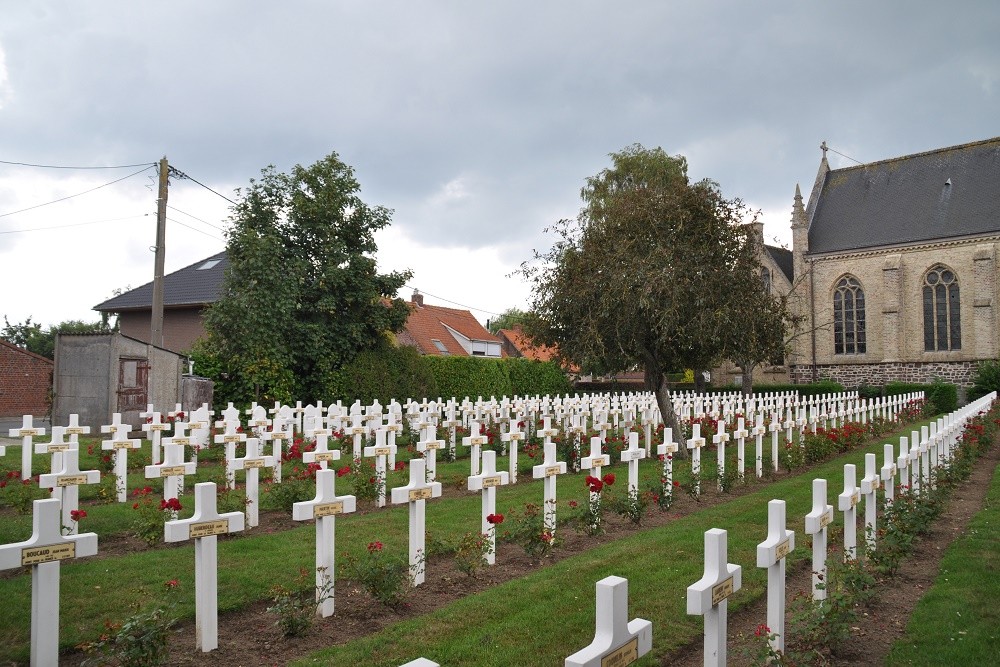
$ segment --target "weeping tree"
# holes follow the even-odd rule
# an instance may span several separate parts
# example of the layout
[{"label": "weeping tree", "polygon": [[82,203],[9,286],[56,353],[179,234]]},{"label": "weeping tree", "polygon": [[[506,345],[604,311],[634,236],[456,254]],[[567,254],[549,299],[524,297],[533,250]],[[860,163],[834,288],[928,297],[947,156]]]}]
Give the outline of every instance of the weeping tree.
[{"label": "weeping tree", "polygon": [[665,423],[681,433],[670,399],[668,373],[687,368],[710,368],[752,333],[759,320],[745,321],[747,295],[761,291],[757,244],[751,226],[745,223],[750,214],[741,201],[724,198],[717,184],[707,180],[691,183],[685,158],[635,144],[611,155],[612,165],[587,180],[581,192],[583,206],[577,219],[562,220],[545,231],[554,235],[553,247],[521,265],[521,273],[533,284],[532,311],[538,318],[532,332],[538,341],[557,346],[562,356],[586,372],[607,373],[643,368],[647,390],[655,391]]}]

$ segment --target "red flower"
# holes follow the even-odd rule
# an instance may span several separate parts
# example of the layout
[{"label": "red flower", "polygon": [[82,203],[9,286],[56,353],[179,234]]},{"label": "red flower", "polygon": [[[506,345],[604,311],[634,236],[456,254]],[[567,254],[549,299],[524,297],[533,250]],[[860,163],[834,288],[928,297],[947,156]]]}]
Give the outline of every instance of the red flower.
[{"label": "red flower", "polygon": [[405,469],[405,463],[401,461],[397,461],[394,466],[394,471],[401,471]]},{"label": "red flower", "polygon": [[755,631],[755,636],[759,637],[764,636],[768,636],[771,632],[770,628],[764,624],[760,624]]},{"label": "red flower", "polygon": [[604,484],[609,486],[614,484],[616,478],[614,473],[608,473],[603,476],[603,480]]},{"label": "red flower", "polygon": [[578,505],[577,501],[573,500],[572,500],[568,502],[569,507],[572,508],[576,508]]},{"label": "red flower", "polygon": [[680,483],[678,481],[674,481],[673,484],[676,487],[680,487]]},{"label": "red flower", "polygon": [[350,465],[345,465],[337,470],[337,476],[342,477],[350,474],[351,470]]},{"label": "red flower", "polygon": [[380,541],[375,541],[369,543],[367,548],[369,553],[381,552],[383,545]]},{"label": "red flower", "polygon": [[173,579],[168,581],[164,584],[167,589],[173,589],[178,587],[179,583],[177,579]]},{"label": "red flower", "polygon": [[487,522],[494,525],[498,525],[504,521],[504,516],[501,514],[489,514],[486,518]]},{"label": "red flower", "polygon": [[161,500],[160,505],[160,509],[164,511],[168,510],[173,511],[178,511],[182,509],[182,506],[178,499],[179,498],[171,498],[168,500]]},{"label": "red flower", "polygon": [[70,515],[71,519],[75,522],[79,522],[79,521],[87,516],[87,512],[83,510],[71,510]]},{"label": "red flower", "polygon": [[138,509],[139,507],[139,503],[137,502],[133,504],[133,509]]}]

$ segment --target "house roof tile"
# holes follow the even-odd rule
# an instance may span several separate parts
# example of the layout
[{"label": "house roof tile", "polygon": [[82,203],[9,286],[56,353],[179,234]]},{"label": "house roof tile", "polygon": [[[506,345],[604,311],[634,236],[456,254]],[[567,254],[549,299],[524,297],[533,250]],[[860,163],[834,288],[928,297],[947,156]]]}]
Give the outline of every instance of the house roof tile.
[{"label": "house roof tile", "polygon": [[469,339],[499,343],[498,339],[489,333],[469,311],[433,305],[410,303],[411,311],[402,334],[399,338],[400,342],[414,344],[423,354],[434,355],[442,354],[434,341],[439,341],[445,348],[448,354],[458,356],[470,356],[449,331],[449,328]]},{"label": "house roof tile", "polygon": [[498,337],[505,338],[525,358],[538,361],[550,361],[556,358],[558,353],[555,348],[543,345],[535,345],[529,336],[525,334],[518,324],[513,329],[501,329]]},{"label": "house roof tile", "polygon": [[[164,276],[164,306],[208,305],[218,300],[226,267],[228,263],[225,252],[221,252]],[[152,305],[152,281],[98,304],[93,309],[102,312],[118,312],[132,310],[150,309]]]}]

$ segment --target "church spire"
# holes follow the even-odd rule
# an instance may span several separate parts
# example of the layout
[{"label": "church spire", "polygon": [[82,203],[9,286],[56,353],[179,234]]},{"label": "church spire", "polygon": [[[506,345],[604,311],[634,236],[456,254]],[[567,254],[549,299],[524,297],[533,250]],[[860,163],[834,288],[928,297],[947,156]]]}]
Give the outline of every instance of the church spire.
[{"label": "church spire", "polygon": [[809,224],[805,214],[805,210],[803,204],[803,200],[799,184],[796,184],[791,222],[791,227],[794,229],[800,227],[805,227]]}]

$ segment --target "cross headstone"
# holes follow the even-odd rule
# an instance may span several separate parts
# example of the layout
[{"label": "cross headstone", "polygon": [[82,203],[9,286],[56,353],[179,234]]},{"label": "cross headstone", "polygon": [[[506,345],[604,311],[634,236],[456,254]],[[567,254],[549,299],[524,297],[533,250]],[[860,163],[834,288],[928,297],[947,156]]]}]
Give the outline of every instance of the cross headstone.
[{"label": "cross headstone", "polygon": [[713,442],[717,447],[717,473],[718,491],[723,491],[723,482],[725,474],[725,446],[729,439],[729,435],[725,430],[725,423],[722,419],[717,422],[717,433],[713,437]]},{"label": "cross headstone", "polygon": [[127,453],[129,449],[139,449],[141,445],[141,439],[129,439],[130,425],[120,424],[101,426],[102,433],[111,433],[111,439],[102,441],[102,450],[109,450],[114,452],[114,471],[116,482],[117,502],[124,503],[127,499],[127,476],[128,472],[127,459]]},{"label": "cross headstone", "polygon": [[869,549],[874,550],[876,546],[876,534],[877,492],[880,486],[880,478],[877,466],[877,455],[873,453],[866,453],[865,458],[865,475],[861,481],[861,492],[864,496],[865,508],[865,537]]},{"label": "cross headstone", "polygon": [[[78,444],[74,442],[68,442],[64,439],[65,427],[59,426],[53,426],[51,430],[51,440],[47,443],[38,443],[34,444],[34,453],[39,454],[50,454],[50,471],[54,473],[61,469],[63,465],[63,453],[72,449],[78,449]],[[59,487],[53,487],[51,497],[62,500],[62,493],[63,489]]]},{"label": "cross headstone", "polygon": [[679,449],[678,444],[672,440],[672,428],[664,428],[664,442],[657,447],[657,452],[662,461],[662,470],[661,491],[668,499],[673,497],[673,456]]},{"label": "cross headstone", "polygon": [[919,431],[912,431],[909,442],[910,446],[908,455],[909,459],[911,488],[914,493],[919,495],[922,490],[922,482],[920,474],[920,465],[921,455],[919,443]]},{"label": "cross headstone", "polygon": [[894,460],[894,450],[892,444],[883,444],[884,464],[880,471],[885,500],[891,503],[894,499],[894,490],[896,467]]},{"label": "cross headstone", "polygon": [[481,427],[479,421],[472,421],[470,425],[470,435],[463,438],[463,446],[471,447],[471,475],[478,475],[480,467],[480,453],[481,447],[486,445],[489,442],[487,436],[481,434],[480,429]]},{"label": "cross headstone", "polygon": [[826,566],[828,527],[832,522],[834,517],[833,505],[827,504],[827,481],[823,479],[814,479],[812,487],[812,509],[805,517],[805,533],[812,536],[812,596],[814,601],[825,600],[827,596],[826,585]]},{"label": "cross headstone", "polygon": [[[57,498],[33,501],[32,534],[28,540],[0,546],[0,570],[5,570],[30,566],[32,571],[31,593],[30,654],[31,667],[45,667],[59,664],[60,566],[62,560],[92,556],[97,553],[98,537],[95,533],[61,535],[60,502]],[[8,598],[4,603],[9,606],[13,600]]]},{"label": "cross headstone", "polygon": [[362,454],[362,438],[367,434],[367,428],[363,423],[363,419],[361,413],[351,413],[351,425],[346,427],[344,431],[345,435],[350,435],[353,439],[353,460],[360,461]]},{"label": "cross headstone", "polygon": [[727,531],[714,528],[705,532],[705,561],[703,577],[697,582],[687,588],[687,614],[692,615],[703,615],[705,628],[704,641],[704,664],[708,667],[721,667],[727,664],[727,623],[728,597],[741,588],[742,574],[741,566],[727,563]]},{"label": "cross headstone", "polygon": [[[180,420],[180,418],[175,418],[173,425],[173,434],[169,437],[162,440],[163,447],[166,449],[168,445],[180,446],[181,457],[179,461],[175,461],[177,465],[185,461],[184,448],[195,445],[194,441],[187,433],[187,423]],[[169,497],[178,497],[184,492],[184,477],[180,476],[174,481],[177,483],[176,494]],[[196,470],[196,461],[192,460]],[[166,464],[166,457],[162,463]]]},{"label": "cross headstone", "polygon": [[39,476],[39,485],[43,488],[62,488],[62,500],[63,526],[68,528],[68,535],[75,535],[77,531],[77,521],[72,518],[74,512],[78,510],[79,504],[79,486],[85,484],[96,484],[100,482],[100,472],[96,470],[81,471],[79,467],[79,449],[70,449],[63,453],[62,469],[49,474],[43,474]]},{"label": "cross headstone", "polygon": [[523,431],[518,430],[517,422],[510,421],[509,431],[502,436],[502,441],[507,442],[509,470],[508,472],[511,485],[517,482],[517,471],[518,443],[523,440],[525,435]]},{"label": "cross headstone", "polygon": [[33,415],[24,415],[22,418],[22,428],[17,428],[9,429],[8,433],[9,437],[20,437],[22,441],[21,451],[22,455],[21,475],[22,479],[30,479],[32,476],[32,456],[33,450],[32,441],[34,437],[45,435],[45,429],[33,427]]},{"label": "cross headstone", "polygon": [[745,476],[745,442],[750,433],[745,427],[745,419],[742,417],[737,417],[737,427],[732,435],[737,444],[737,470],[740,480],[743,480]]},{"label": "cross headstone", "polygon": [[311,438],[315,440],[315,446],[313,451],[309,451],[303,452],[303,463],[315,463],[319,464],[321,470],[326,470],[331,462],[338,461],[341,457],[341,451],[338,449],[329,450],[329,438],[333,432],[328,428],[324,428],[314,423],[311,427],[304,432],[307,438]]},{"label": "cross headstone", "polygon": [[779,460],[778,456],[779,448],[779,434],[781,430],[780,415],[778,412],[773,412],[769,428],[772,436],[771,451],[771,461],[773,469],[776,473],[778,470]]},{"label": "cross headstone", "polygon": [[701,450],[706,444],[705,438],[701,437],[700,428],[701,424],[695,423],[691,425],[692,437],[687,442],[687,448],[692,450],[691,459],[691,473],[694,480],[695,490],[695,495],[700,495],[701,455]]},{"label": "cross headstone", "polygon": [[629,665],[652,649],[652,625],[650,621],[638,618],[628,622],[628,579],[610,575],[596,583],[596,626],[594,639],[590,645],[566,658],[564,667],[604,667]]},{"label": "cross headstone", "polygon": [[323,617],[328,617],[334,613],[335,530],[336,515],[352,513],[356,510],[356,499],[354,495],[337,496],[335,489],[336,472],[328,468],[316,472],[316,495],[313,500],[293,503],[293,520],[303,521],[316,518],[316,591],[318,607],[316,612]]},{"label": "cross headstone", "polygon": [[265,442],[272,443],[272,455],[274,459],[273,481],[280,484],[282,480],[282,471],[283,443],[287,440],[291,439],[290,423],[285,421],[281,416],[276,416],[272,421],[272,430],[263,432],[260,437],[263,448]]},{"label": "cross headstone", "polygon": [[384,507],[386,503],[386,465],[387,457],[394,455],[397,446],[386,444],[386,432],[384,428],[377,428],[376,433],[375,446],[364,447],[364,453],[366,457],[375,457],[375,465],[376,487],[377,492],[376,501],[377,507]]},{"label": "cross headstone", "polygon": [[236,484],[235,469],[234,461],[236,457],[237,445],[245,443],[247,439],[246,433],[237,432],[239,425],[238,421],[231,421],[227,419],[222,422],[224,426],[224,433],[215,436],[215,442],[224,445],[225,455],[225,471],[226,485],[228,489],[235,489]]},{"label": "cross headstone", "polygon": [[429,423],[422,431],[423,437],[417,443],[416,447],[418,452],[423,452],[426,467],[427,479],[432,482],[436,480],[436,462],[438,450],[443,448],[447,443],[443,440],[439,440],[435,438],[437,430],[433,423]]},{"label": "cross headstone", "polygon": [[244,530],[244,515],[240,512],[218,513],[216,484],[211,481],[195,484],[195,508],[193,516],[189,519],[168,521],[164,525],[165,541],[169,543],[195,539],[196,650],[208,652],[218,648],[218,589],[217,536]]},{"label": "cross headstone", "polygon": [[169,424],[163,422],[161,413],[153,410],[153,406],[149,405],[146,412],[142,413],[143,418],[149,420],[142,424],[141,428],[147,435],[151,442],[151,461],[154,465],[160,463],[161,459],[161,441],[162,433],[170,428]]},{"label": "cross headstone", "polygon": [[639,435],[637,432],[629,433],[629,447],[621,452],[621,461],[627,463],[628,467],[628,494],[638,497],[639,473],[638,469],[640,460],[646,458],[646,453],[645,449],[639,447]]},{"label": "cross headstone", "polygon": [[861,490],[856,484],[856,469],[854,464],[844,464],[844,490],[838,497],[838,507],[844,514],[844,562],[857,557],[857,539],[856,535],[857,505],[860,500]]},{"label": "cross headstone", "polygon": [[551,536],[555,536],[556,524],[556,486],[557,476],[566,473],[566,462],[556,460],[556,448],[555,443],[548,442],[544,443],[544,456],[543,463],[533,467],[533,479],[544,479],[544,523],[545,529]]},{"label": "cross headstone", "polygon": [[409,565],[412,582],[414,586],[424,583],[426,565],[425,538],[425,504],[427,499],[440,497],[442,490],[441,482],[427,482],[425,476],[425,463],[423,459],[415,458],[410,460],[409,481],[408,485],[392,488],[391,499],[393,504],[407,503],[409,511]]},{"label": "cross headstone", "polygon": [[[150,465],[145,467],[145,479],[163,478],[163,498],[165,502],[172,498],[177,498],[180,491],[180,486],[184,476],[194,474],[197,466],[192,462],[184,462],[183,445],[166,442],[164,446],[164,460],[159,464]],[[175,510],[171,515],[176,518]]]},{"label": "cross headstone", "polygon": [[248,527],[253,528],[259,524],[259,473],[261,468],[274,468],[277,464],[272,456],[263,456],[260,451],[260,442],[258,438],[247,438],[244,457],[233,457],[234,470],[246,470],[245,484],[246,513],[246,522]]},{"label": "cross headstone", "polygon": [[89,434],[91,430],[89,426],[81,426],[79,423],[79,414],[69,414],[69,422],[64,431],[65,435],[69,437],[71,443],[78,443],[79,437],[81,435]]},{"label": "cross headstone", "polygon": [[396,412],[390,409],[387,415],[384,428],[386,432],[387,444],[390,448],[390,452],[388,460],[388,466],[391,470],[395,467],[397,450],[396,447],[396,435],[402,432],[402,424],[398,421]]},{"label": "cross headstone", "polygon": [[767,625],[770,629],[769,643],[774,651],[784,653],[785,643],[785,558],[795,547],[795,532],[786,528],[786,504],[784,500],[771,500],[768,504],[768,535],[766,540],[757,546],[757,568],[767,568],[768,581],[767,588]]},{"label": "cross headstone", "polygon": [[487,536],[490,546],[489,552],[485,555],[489,565],[495,564],[496,538],[496,526],[488,521],[488,516],[496,514],[496,490],[498,486],[509,484],[509,472],[496,472],[496,452],[489,450],[482,453],[482,473],[468,477],[468,490],[473,491],[481,491],[482,495],[481,533]]}]

